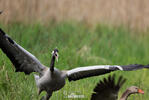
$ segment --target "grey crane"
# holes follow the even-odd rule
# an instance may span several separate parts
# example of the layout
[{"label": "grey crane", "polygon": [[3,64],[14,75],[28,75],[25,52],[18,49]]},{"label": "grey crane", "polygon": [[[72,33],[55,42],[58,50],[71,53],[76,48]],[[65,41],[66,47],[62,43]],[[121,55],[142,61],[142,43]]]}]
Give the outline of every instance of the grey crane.
[{"label": "grey crane", "polygon": [[145,68],[149,68],[149,65],[137,65],[139,64],[131,65],[120,66],[116,65],[99,65],[83,67],[74,68],[74,69],[66,71],[61,71],[58,69],[54,67],[55,58],[56,59],[58,59],[58,51],[56,48],[52,53],[52,57],[51,61],[50,68],[47,67],[40,63],[40,61],[34,56],[22,47],[19,45],[13,40],[1,29],[0,30],[0,47],[1,49],[6,55],[10,60],[14,66],[16,70],[16,72],[24,72],[25,74],[29,74],[33,72],[36,72],[40,74],[38,75],[34,75],[36,84],[37,85],[39,96],[42,91],[46,91],[47,93],[45,97],[43,97],[44,100],[48,100],[51,96],[53,92],[58,90],[65,86],[65,80],[67,79],[70,81],[75,81],[80,79],[94,76],[101,75],[112,72],[117,70],[128,71],[140,69]]},{"label": "grey crane", "polygon": [[[99,82],[94,89],[94,92],[91,97],[91,100],[118,100],[118,93],[123,84],[125,83],[126,79],[121,76],[119,77],[117,83],[115,81],[115,73],[113,76],[109,75],[107,79],[105,77],[104,79],[99,81]],[[136,86],[132,86],[126,89],[126,90],[122,95],[119,100],[127,100],[127,99],[129,95],[137,93],[144,94],[144,91],[140,89]]]}]

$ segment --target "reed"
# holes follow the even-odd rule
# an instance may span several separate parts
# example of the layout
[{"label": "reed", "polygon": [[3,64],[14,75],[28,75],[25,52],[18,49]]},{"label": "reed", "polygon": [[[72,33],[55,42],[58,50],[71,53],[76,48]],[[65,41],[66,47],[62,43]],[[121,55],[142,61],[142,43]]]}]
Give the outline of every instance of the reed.
[{"label": "reed", "polygon": [[3,22],[7,24],[11,22],[22,21],[20,22],[25,22],[29,23],[36,22],[44,23],[49,22],[49,20],[59,21],[68,20],[74,20],[86,22],[91,25],[97,23],[103,23],[115,25],[124,25],[128,27],[129,28],[133,28],[147,30],[147,29],[149,25],[149,5],[148,7],[149,1],[147,0],[98,0],[0,0],[0,10],[4,11],[2,15],[0,17],[0,21]]}]

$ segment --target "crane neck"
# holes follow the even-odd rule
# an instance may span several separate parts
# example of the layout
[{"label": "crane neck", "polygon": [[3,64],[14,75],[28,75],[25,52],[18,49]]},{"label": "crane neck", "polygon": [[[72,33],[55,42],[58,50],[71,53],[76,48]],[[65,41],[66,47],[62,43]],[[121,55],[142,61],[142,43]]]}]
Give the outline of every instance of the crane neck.
[{"label": "crane neck", "polygon": [[55,58],[55,56],[52,56],[52,57],[50,65],[50,71],[53,72],[54,70]]}]

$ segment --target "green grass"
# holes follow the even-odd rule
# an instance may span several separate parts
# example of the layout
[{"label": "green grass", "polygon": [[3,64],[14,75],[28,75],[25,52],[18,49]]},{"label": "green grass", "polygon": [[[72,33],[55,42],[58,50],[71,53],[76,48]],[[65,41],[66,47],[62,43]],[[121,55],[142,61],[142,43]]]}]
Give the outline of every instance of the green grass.
[{"label": "green grass", "polygon": [[[16,23],[17,24],[4,25],[0,24],[0,27],[19,44],[27,50],[36,56],[44,65],[49,66],[51,57],[51,52],[56,46],[59,50],[59,62],[55,64],[55,67],[62,69],[71,69],[80,66],[94,65],[109,64],[113,65],[114,64],[122,65],[135,64],[149,64],[149,35],[147,34],[135,33],[131,32],[126,29],[122,27],[112,27],[104,25],[98,25],[94,27],[90,28],[90,27],[84,24],[80,23],[63,22],[61,23],[51,23],[46,26],[40,25],[42,24],[27,25]],[[46,95],[44,91],[38,98],[37,94],[37,90],[34,79],[33,74],[27,76],[23,73],[14,73],[15,69],[7,57],[0,50],[0,100],[38,100],[42,95]],[[86,96],[82,99],[75,99],[76,100],[89,100],[93,89],[99,80],[104,78],[102,77],[107,77],[107,75],[102,75],[104,76],[99,76],[85,79],[69,83],[67,80],[65,87],[59,91],[55,92],[52,96],[51,100],[68,100],[66,96],[72,93]],[[119,95],[128,87],[134,85],[138,86],[145,91],[145,95],[131,95],[128,100],[148,100],[149,96],[149,77],[148,79],[149,74],[149,70],[145,69],[141,70],[128,72],[120,72],[122,71],[112,72],[111,74],[115,73],[117,76],[123,75],[126,79],[127,77],[127,81],[124,85],[120,91]],[[68,99],[70,100],[74,100],[72,99]]]}]

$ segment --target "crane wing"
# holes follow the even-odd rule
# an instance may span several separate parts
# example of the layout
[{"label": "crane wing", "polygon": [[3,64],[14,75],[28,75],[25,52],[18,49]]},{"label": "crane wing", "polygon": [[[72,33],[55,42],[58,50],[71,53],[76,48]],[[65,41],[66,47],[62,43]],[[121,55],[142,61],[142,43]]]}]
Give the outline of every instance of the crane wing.
[{"label": "crane wing", "polygon": [[32,72],[40,72],[38,73],[42,74],[42,71],[47,67],[45,67],[39,62],[37,58],[27,51],[22,47],[19,45],[14,41],[6,34],[5,33],[1,28],[0,30],[0,47],[2,51],[3,51],[13,64],[15,66],[16,72],[24,72],[26,74],[30,74]]},{"label": "crane wing", "polygon": [[149,68],[149,65],[145,65],[145,66],[143,65],[136,64],[132,65],[127,65],[123,66],[113,65],[99,65],[91,66],[83,67],[75,68],[66,72],[67,76],[69,81],[73,81],[71,80],[75,81],[80,79],[94,76],[101,75],[112,72],[113,71],[121,70],[124,71],[129,71],[145,68]]}]

